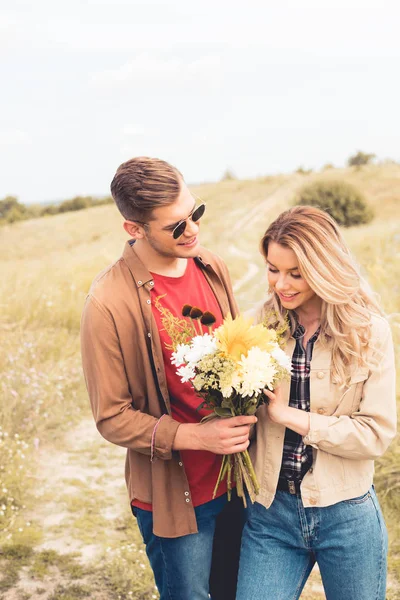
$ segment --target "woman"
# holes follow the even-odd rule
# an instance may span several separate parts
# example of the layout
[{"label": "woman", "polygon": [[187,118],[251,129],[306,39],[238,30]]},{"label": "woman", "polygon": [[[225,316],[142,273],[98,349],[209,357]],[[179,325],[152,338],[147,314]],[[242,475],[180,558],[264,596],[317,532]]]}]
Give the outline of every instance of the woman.
[{"label": "woman", "polygon": [[293,600],[299,597],[314,564],[318,563],[328,600],[384,600],[386,583],[387,532],[372,482],[375,459],[384,453],[395,434],[396,420],[394,356],[390,330],[375,299],[359,272],[335,222],[326,212],[304,205],[284,212],[268,228],[262,240],[261,248],[267,263],[270,296],[259,313],[258,320],[274,315],[277,325],[289,319],[286,352],[292,356],[292,379],[273,392],[264,390],[269,402],[258,411],[257,435],[251,450],[261,488],[257,501],[249,506],[242,542],[237,600]]}]

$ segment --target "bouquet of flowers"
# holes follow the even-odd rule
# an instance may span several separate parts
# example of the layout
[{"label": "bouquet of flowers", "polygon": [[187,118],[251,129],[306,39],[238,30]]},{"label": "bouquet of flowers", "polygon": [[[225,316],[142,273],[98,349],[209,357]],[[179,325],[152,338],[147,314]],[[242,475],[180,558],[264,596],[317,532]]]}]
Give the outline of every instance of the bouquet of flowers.
[{"label": "bouquet of flowers", "polygon": [[[217,417],[224,418],[241,415],[253,415],[261,404],[267,400],[262,390],[266,387],[272,390],[281,380],[290,376],[291,366],[291,359],[281,348],[283,334],[287,325],[275,330],[268,327],[267,321],[261,324],[253,325],[251,320],[240,316],[234,319],[229,315],[221,326],[213,330],[213,326],[216,320],[212,313],[185,304],[182,310],[183,320],[174,318],[169,323],[169,330],[174,329],[176,335],[171,335],[173,351],[171,361],[176,367],[182,383],[190,381],[203,401],[198,408],[206,408],[213,411],[201,421]],[[248,450],[224,457],[214,491],[214,497],[221,482],[226,478],[229,500],[231,495],[232,481],[235,480],[238,495],[246,506],[245,493],[246,488],[252,503],[259,492],[259,486]],[[204,333],[201,325],[206,325],[210,333]]]}]

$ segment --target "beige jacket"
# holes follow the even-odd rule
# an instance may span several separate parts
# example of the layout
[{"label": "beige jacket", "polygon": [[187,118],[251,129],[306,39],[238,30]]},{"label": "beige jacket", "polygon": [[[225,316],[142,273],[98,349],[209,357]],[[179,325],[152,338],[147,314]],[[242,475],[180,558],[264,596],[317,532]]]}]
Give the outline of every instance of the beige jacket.
[{"label": "beige jacket", "polygon": [[[373,357],[378,365],[370,370],[363,368],[354,369],[349,387],[342,389],[331,381],[331,350],[318,339],[314,346],[310,377],[310,431],[302,440],[313,447],[313,465],[304,478],[301,485],[301,496],[305,507],[317,506],[322,507],[359,496],[367,492],[372,483],[374,470],[374,460],[384,453],[396,433],[396,410],[394,354],[391,333],[387,320],[373,316],[372,321],[372,339]],[[257,413],[258,421],[255,441],[251,445],[250,451],[260,485],[260,492],[256,499],[267,508],[272,504],[275,496],[281,464],[285,431],[285,427],[270,421],[265,404]],[[289,403],[290,381],[282,383],[284,396]],[[295,340],[290,338],[285,351],[292,357]]]},{"label": "beige jacket", "polygon": [[[83,368],[92,409],[98,430],[105,439],[127,449],[125,474],[130,500],[136,499],[153,505],[154,534],[164,537],[177,537],[197,532],[197,524],[185,470],[179,452],[173,450],[174,438],[180,423],[172,418],[160,337],[152,312],[151,299],[154,282],[152,276],[137,255],[131,242],[127,242],[122,257],[96,277],[87,296],[81,321],[81,341]],[[222,260],[205,249],[201,249],[200,254],[196,259],[219,304],[222,314],[236,316],[237,310],[227,269]],[[150,461],[152,441],[156,460]]]}]

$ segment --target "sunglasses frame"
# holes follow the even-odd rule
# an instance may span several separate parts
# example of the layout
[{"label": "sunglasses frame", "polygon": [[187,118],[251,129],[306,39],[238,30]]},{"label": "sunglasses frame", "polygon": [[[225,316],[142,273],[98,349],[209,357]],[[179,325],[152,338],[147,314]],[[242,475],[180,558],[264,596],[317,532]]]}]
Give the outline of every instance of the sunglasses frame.
[{"label": "sunglasses frame", "polygon": [[[180,221],[172,231],[172,237],[177,240],[184,233],[187,224],[187,220],[190,219],[195,222],[200,220],[204,214],[206,208],[206,204],[207,203],[203,202],[196,207],[195,207],[191,215],[185,219]],[[193,220],[195,213],[201,208],[203,209],[199,217]]]}]

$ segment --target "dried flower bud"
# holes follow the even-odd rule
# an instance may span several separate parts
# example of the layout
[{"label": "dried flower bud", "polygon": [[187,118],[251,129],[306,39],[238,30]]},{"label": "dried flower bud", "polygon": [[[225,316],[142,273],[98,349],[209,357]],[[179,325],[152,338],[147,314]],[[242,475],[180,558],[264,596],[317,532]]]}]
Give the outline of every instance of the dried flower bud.
[{"label": "dried flower bud", "polygon": [[212,325],[216,322],[216,318],[211,312],[207,311],[205,311],[202,316],[201,319],[201,323],[206,326],[208,326]]},{"label": "dried flower bud", "polygon": [[200,308],[196,307],[193,307],[190,311],[190,317],[195,320],[200,319],[203,314],[203,312]]},{"label": "dried flower bud", "polygon": [[186,317],[190,316],[190,311],[192,310],[192,306],[185,304],[182,309],[182,314],[185,318]]}]

